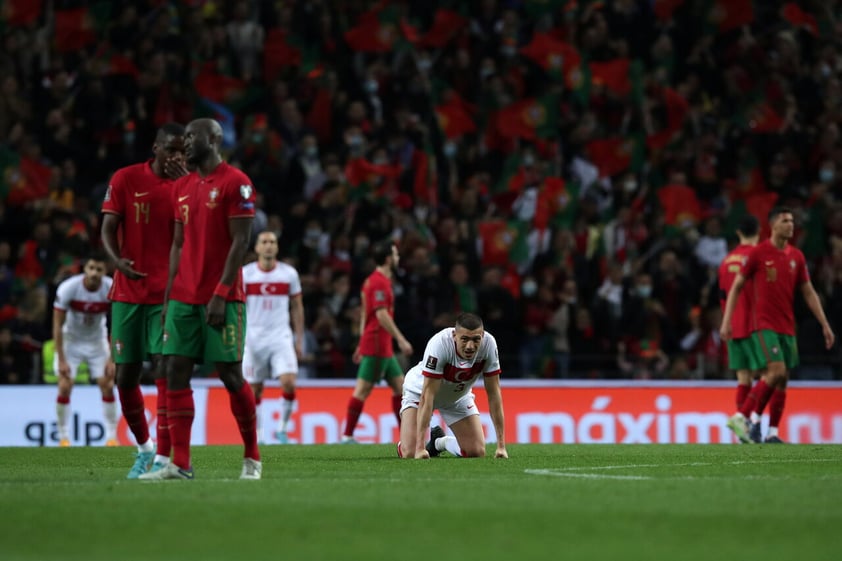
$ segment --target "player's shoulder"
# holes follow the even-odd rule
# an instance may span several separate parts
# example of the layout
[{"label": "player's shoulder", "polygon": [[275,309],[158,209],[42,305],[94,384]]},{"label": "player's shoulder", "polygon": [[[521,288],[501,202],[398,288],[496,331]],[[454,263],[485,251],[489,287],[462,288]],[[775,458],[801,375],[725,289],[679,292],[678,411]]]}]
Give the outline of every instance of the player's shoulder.
[{"label": "player's shoulder", "polygon": [[497,342],[495,337],[488,331],[484,331],[482,343],[486,346],[486,349],[493,349],[497,348]]},{"label": "player's shoulder", "polygon": [[450,350],[455,349],[455,346],[453,340],[453,327],[449,327],[441,330],[432,336],[428,344],[431,353],[433,353],[439,356],[439,358],[447,358]]},{"label": "player's shoulder", "polygon": [[84,274],[80,273],[68,277],[59,283],[57,287],[57,291],[63,292],[76,289],[82,282],[84,278]]},{"label": "player's shoulder", "polygon": [[222,163],[221,175],[226,184],[238,187],[241,185],[246,185],[250,187],[253,185],[251,180],[245,172],[238,168],[226,162]]},{"label": "player's shoulder", "polygon": [[147,174],[148,162],[143,162],[141,163],[131,164],[118,169],[112,174],[112,183],[130,180]]},{"label": "player's shoulder", "polygon": [[296,268],[288,263],[282,261],[278,261],[276,266],[279,273],[287,277],[298,277],[298,272]]},{"label": "player's shoulder", "polygon": [[248,263],[242,267],[243,274],[249,274],[255,272],[258,267],[258,263],[257,261],[253,261]]}]

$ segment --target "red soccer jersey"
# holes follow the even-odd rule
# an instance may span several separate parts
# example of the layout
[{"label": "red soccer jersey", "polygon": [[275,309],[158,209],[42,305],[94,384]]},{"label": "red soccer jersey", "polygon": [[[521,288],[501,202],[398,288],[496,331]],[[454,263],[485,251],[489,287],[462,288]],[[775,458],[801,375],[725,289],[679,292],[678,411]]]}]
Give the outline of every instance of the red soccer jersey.
[{"label": "red soccer jersey", "polygon": [[168,276],[169,255],[174,228],[172,220],[172,179],[158,177],[152,170],[151,161],[122,168],[113,175],[103,202],[102,212],[119,215],[122,219],[118,232],[121,256],[134,261],[133,268],[148,275],[138,280],[130,280],[118,271],[115,272],[113,286],[108,298],[114,301],[136,304],[162,304]]},{"label": "red soccer jersey", "polygon": [[[205,178],[194,172],[176,181],[173,188],[173,204],[175,208],[175,221],[183,223],[184,239],[179,266],[170,294],[170,299],[189,304],[205,304],[209,302],[222,275],[232,242],[229,231],[229,219],[241,217],[253,217],[255,213],[255,193],[250,179],[240,170],[222,162]],[[227,301],[245,302],[245,298],[239,266],[237,276]]]},{"label": "red soccer jersey", "polygon": [[774,246],[770,240],[759,243],[749,255],[743,270],[746,278],[753,280],[754,294],[754,305],[752,321],[754,330],[768,329],[780,334],[795,336],[795,326],[793,304],[795,288],[810,280],[805,260],[801,251],[789,244],[782,250]]},{"label": "red soccer jersey", "polygon": [[376,316],[376,311],[381,308],[386,308],[390,316],[393,316],[393,305],[394,297],[390,279],[376,270],[365,280],[362,289],[365,302],[365,308],[363,312],[365,316],[364,330],[361,336],[359,346],[360,354],[364,356],[385,357],[393,356],[392,336],[381,326]]},{"label": "red soccer jersey", "polygon": [[[718,272],[719,286],[722,292],[720,302],[724,312],[727,295],[732,286],[737,274],[742,272],[749,253],[755,248],[751,245],[741,244],[728,254],[720,265]],[[749,337],[752,331],[751,326],[751,312],[753,305],[753,289],[751,280],[747,280],[737,299],[732,318],[732,338],[739,339]]]}]

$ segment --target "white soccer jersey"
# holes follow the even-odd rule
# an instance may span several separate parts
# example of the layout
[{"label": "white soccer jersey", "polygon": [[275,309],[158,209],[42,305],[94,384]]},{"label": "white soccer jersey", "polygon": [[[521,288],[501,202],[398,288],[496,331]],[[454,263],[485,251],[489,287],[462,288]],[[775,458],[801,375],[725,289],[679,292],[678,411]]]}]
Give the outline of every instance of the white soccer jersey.
[{"label": "white soccer jersey", "polygon": [[302,290],[299,276],[295,268],[279,261],[271,271],[263,271],[257,262],[253,262],[243,267],[242,273],[246,299],[246,344],[256,347],[264,346],[272,341],[278,341],[281,335],[291,334],[289,307],[290,297],[300,294]]},{"label": "white soccer jersey", "polygon": [[62,330],[66,349],[68,343],[97,343],[107,339],[107,316],[111,303],[107,298],[113,282],[112,277],[104,276],[100,286],[96,291],[90,291],[84,285],[84,274],[78,274],[67,279],[58,286],[54,303],[54,309],[66,311],[66,315]]},{"label": "white soccer jersey", "polygon": [[428,343],[421,361],[407,372],[404,382],[404,388],[420,395],[422,391],[424,377],[443,379],[442,386],[435,398],[434,408],[450,405],[470,392],[473,385],[481,374],[486,377],[499,375],[501,371],[496,340],[490,333],[485,332],[477,352],[472,359],[464,359],[458,356],[455,342],[453,338],[454,328],[450,327],[442,330],[433,336]]}]

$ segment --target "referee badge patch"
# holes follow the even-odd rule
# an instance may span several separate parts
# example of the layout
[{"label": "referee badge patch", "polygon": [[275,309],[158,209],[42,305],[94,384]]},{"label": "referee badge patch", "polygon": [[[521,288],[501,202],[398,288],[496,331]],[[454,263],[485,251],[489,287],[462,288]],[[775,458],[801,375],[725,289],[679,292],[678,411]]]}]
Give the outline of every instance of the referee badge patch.
[{"label": "referee badge patch", "polygon": [[437,358],[433,356],[429,356],[425,364],[425,369],[435,370],[437,366],[438,359]]}]

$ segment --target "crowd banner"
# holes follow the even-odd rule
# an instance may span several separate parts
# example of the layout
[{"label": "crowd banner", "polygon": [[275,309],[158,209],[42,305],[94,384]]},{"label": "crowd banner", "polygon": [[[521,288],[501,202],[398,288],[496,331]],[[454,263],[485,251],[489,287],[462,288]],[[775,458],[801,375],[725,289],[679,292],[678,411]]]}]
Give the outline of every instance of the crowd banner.
[{"label": "crowd banner", "polygon": [[[735,385],[729,382],[603,382],[503,381],[507,443],[567,444],[572,443],[631,444],[680,443],[736,443],[725,423],[734,410]],[[842,382],[791,382],[780,433],[783,440],[795,444],[842,444]],[[58,440],[55,422],[55,386],[7,386],[0,389],[0,446],[57,446]],[[340,440],[353,380],[314,381],[302,380],[299,385],[296,407],[288,430],[291,444],[333,444]],[[225,388],[216,380],[194,380],[195,417],[192,434],[192,444],[237,444],[241,442]],[[101,398],[97,386],[77,386],[72,393],[70,431],[72,445],[105,445]],[[354,436],[360,443],[395,443],[398,439],[398,423],[391,409],[390,391],[384,387],[377,387],[367,401]],[[280,388],[272,384],[265,390],[261,410],[263,430],[260,440],[268,445],[276,441],[273,435],[279,415]],[[488,411],[486,396],[480,383],[474,389],[489,443],[497,440]],[[153,436],[155,432],[156,387],[143,386],[146,410]],[[135,444],[124,419],[120,421],[118,434],[121,444]],[[764,434],[769,417],[763,416]]]}]

